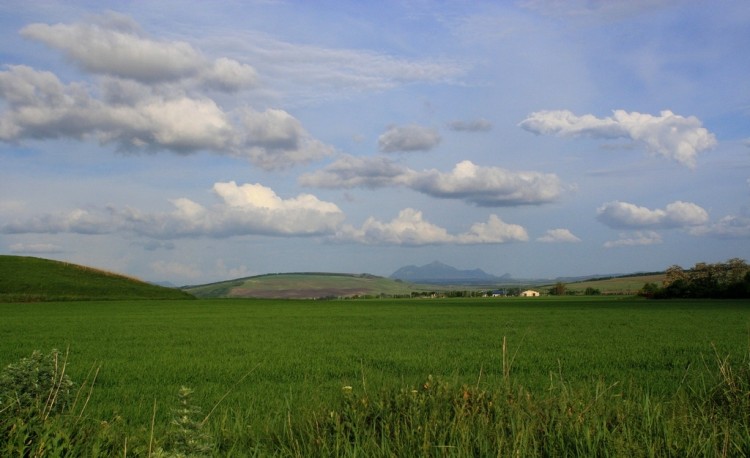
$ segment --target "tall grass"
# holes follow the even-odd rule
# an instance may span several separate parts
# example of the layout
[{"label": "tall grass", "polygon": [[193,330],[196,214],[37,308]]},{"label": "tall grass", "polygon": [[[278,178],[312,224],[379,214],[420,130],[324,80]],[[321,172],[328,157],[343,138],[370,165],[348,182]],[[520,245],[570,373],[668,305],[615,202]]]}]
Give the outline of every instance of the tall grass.
[{"label": "tall grass", "polygon": [[419,385],[400,387],[372,387],[364,380],[356,387],[344,386],[337,401],[313,411],[298,410],[290,405],[286,412],[278,412],[284,421],[263,431],[249,431],[245,424],[230,421],[226,413],[207,424],[214,410],[204,417],[201,408],[192,403],[190,388],[181,387],[166,434],[155,438],[153,423],[150,430],[127,431],[123,423],[97,420],[83,416],[83,409],[77,410],[69,379],[64,376],[66,362],[59,365],[57,351],[46,355],[37,352],[0,373],[3,408],[0,412],[0,454],[4,456],[134,456],[157,457],[238,456],[278,456],[301,457],[358,456],[484,457],[489,456],[747,456],[750,452],[750,364],[747,357],[737,364],[716,353],[711,366],[703,374],[705,383],[697,387],[681,387],[672,397],[657,399],[636,386],[599,382],[577,390],[558,375],[551,375],[549,388],[537,394],[519,384],[509,369],[502,384],[487,387],[480,377],[475,383],[458,385],[430,375]]}]

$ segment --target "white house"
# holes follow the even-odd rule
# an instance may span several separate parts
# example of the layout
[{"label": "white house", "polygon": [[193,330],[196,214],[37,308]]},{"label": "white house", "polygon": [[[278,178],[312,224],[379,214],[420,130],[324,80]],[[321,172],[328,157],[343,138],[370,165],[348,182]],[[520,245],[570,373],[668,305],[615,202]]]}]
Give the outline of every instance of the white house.
[{"label": "white house", "polygon": [[527,290],[520,293],[521,298],[522,297],[536,297],[540,296],[540,293],[537,291],[531,290]]}]

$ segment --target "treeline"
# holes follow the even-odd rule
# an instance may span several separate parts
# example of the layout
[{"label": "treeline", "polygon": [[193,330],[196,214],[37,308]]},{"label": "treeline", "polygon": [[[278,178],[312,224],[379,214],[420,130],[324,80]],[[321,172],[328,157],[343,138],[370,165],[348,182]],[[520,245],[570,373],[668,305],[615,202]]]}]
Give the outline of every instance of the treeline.
[{"label": "treeline", "polygon": [[750,298],[750,266],[743,259],[733,258],[723,263],[697,263],[692,269],[684,269],[680,266],[674,265],[667,269],[665,279],[661,286],[654,283],[646,283],[638,294],[646,297],[658,299],[675,298]]}]

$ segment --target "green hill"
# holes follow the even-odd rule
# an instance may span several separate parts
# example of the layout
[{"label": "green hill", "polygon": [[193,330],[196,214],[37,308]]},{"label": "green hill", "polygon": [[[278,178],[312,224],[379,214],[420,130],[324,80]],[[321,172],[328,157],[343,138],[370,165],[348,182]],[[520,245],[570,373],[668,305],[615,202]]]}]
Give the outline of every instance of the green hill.
[{"label": "green hill", "polygon": [[[592,279],[584,281],[565,283],[567,291],[582,293],[588,288],[598,289],[602,294],[621,294],[628,295],[637,294],[640,289],[647,283],[654,283],[661,285],[666,276],[664,273],[645,273],[643,274],[635,274],[612,277],[608,278]],[[555,285],[547,285],[539,288],[544,291]]]},{"label": "green hill", "polygon": [[34,257],[0,255],[0,302],[54,301],[59,300],[122,300],[145,299],[189,299],[193,297],[181,290],[154,285],[136,279],[113,273],[73,264]]},{"label": "green hill", "polygon": [[382,277],[365,274],[307,273],[286,273],[284,274],[269,274],[197,286],[189,286],[181,288],[198,298],[215,298],[220,297],[241,298],[245,297],[302,299],[317,298],[380,296],[407,296],[413,291],[433,290],[435,286],[416,285]]}]

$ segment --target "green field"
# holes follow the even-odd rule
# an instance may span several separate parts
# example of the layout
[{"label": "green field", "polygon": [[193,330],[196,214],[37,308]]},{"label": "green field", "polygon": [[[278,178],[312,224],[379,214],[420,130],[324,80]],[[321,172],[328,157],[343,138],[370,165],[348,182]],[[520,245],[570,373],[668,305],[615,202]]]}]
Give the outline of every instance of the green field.
[{"label": "green field", "polygon": [[68,375],[75,381],[85,381],[92,365],[100,368],[86,414],[91,418],[120,421],[133,436],[147,437],[153,414],[157,437],[167,427],[176,395],[182,384],[195,389],[193,401],[207,411],[229,391],[209,421],[210,427],[227,444],[240,444],[252,437],[283,430],[290,417],[301,418],[312,412],[325,411],[340,401],[342,387],[349,386],[357,393],[421,386],[430,375],[453,385],[467,384],[492,390],[507,382],[507,376],[533,396],[548,396],[553,386],[586,392],[598,386],[613,386],[611,396],[647,395],[666,402],[680,390],[704,385],[715,375],[717,355],[740,363],[747,356],[750,306],[746,301],[655,301],[621,298],[508,298],[305,301],[263,300],[127,301],[0,304],[0,364],[4,366],[30,354],[34,350],[69,349]]}]

